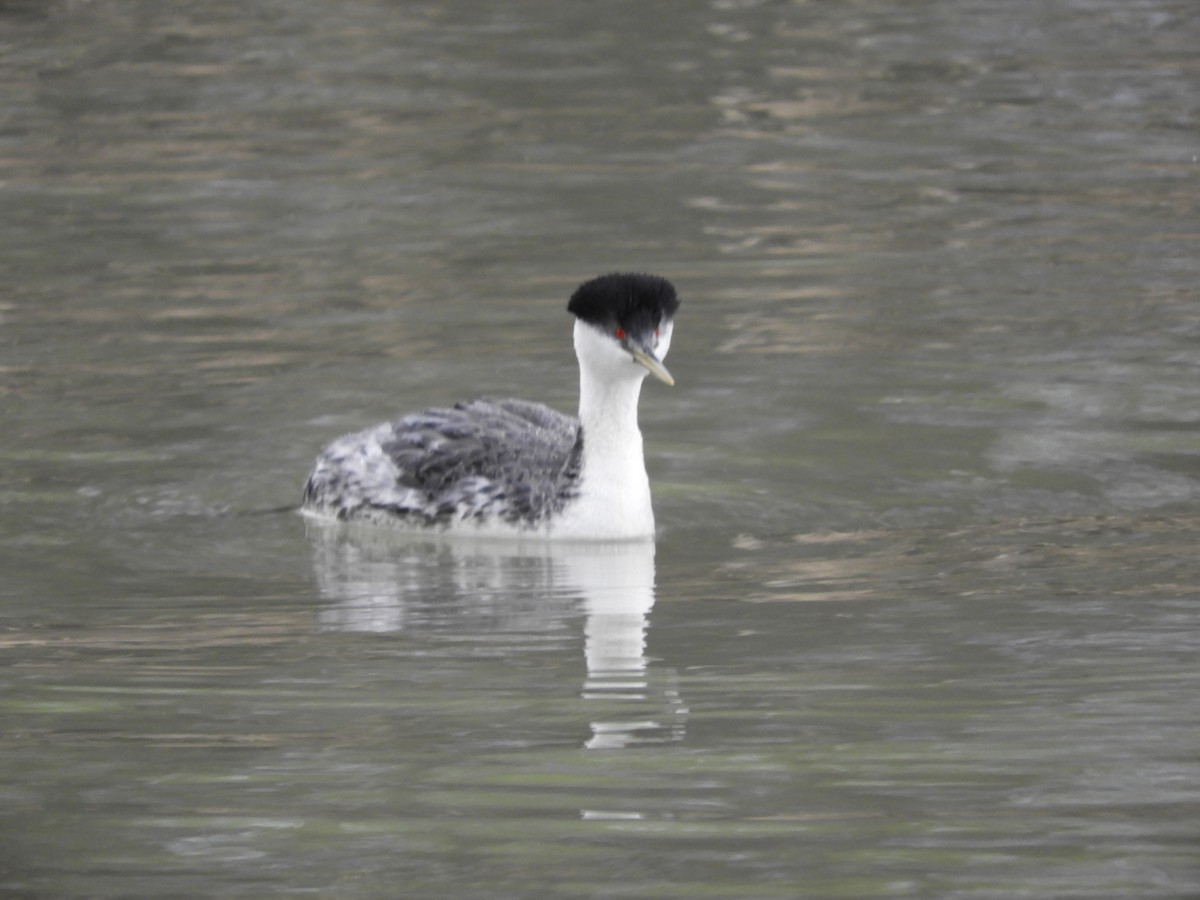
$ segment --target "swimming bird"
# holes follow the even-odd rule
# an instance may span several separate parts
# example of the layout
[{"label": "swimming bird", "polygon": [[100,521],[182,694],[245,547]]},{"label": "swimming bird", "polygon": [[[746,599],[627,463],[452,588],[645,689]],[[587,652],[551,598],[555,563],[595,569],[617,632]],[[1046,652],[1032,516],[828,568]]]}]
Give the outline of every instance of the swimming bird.
[{"label": "swimming bird", "polygon": [[395,524],[406,528],[447,532],[590,540],[652,538],[655,525],[636,409],[643,380],[648,373],[669,385],[675,382],[663,363],[671,342],[674,318],[681,303],[672,284],[662,277],[640,274],[608,274],[585,282],[571,295],[566,309],[575,316],[573,340],[580,371],[579,416],[570,417],[539,403],[516,399],[479,399],[417,413],[335,440],[319,455],[304,491],[303,512],[316,517]]}]

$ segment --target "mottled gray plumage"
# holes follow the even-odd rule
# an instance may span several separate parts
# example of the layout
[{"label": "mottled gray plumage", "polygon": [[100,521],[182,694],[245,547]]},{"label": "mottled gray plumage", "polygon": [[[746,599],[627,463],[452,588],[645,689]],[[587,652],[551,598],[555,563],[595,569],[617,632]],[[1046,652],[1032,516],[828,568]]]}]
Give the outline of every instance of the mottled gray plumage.
[{"label": "mottled gray plumage", "polygon": [[582,433],[578,419],[560,413],[541,404],[515,399],[480,399],[445,409],[431,409],[336,440],[321,454],[305,488],[304,503],[311,508],[344,519],[388,519],[426,527],[493,518],[521,527],[534,527],[556,513],[576,495],[582,452]]}]

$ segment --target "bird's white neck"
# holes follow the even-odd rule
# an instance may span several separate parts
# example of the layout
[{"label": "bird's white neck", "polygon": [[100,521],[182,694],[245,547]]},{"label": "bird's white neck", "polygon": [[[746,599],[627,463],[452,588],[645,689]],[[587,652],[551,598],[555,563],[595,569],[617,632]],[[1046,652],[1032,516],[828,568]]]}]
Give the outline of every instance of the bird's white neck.
[{"label": "bird's white neck", "polygon": [[583,455],[583,470],[586,476],[590,471],[613,480],[646,481],[641,434],[637,419],[637,410],[642,378],[613,382],[595,378],[585,370],[581,374],[581,389],[579,415],[584,434]]},{"label": "bird's white neck", "polygon": [[637,407],[642,381],[640,377],[611,382],[591,377],[585,369],[581,374],[580,418],[583,431],[583,450],[579,504],[596,514],[596,530],[617,537],[653,536],[654,528],[649,483],[644,462],[642,437],[637,420]]},{"label": "bird's white neck", "polygon": [[597,359],[587,333],[580,335],[577,324],[576,347],[580,360],[580,400],[579,413],[583,434],[583,441],[579,496],[562,524],[572,531],[614,539],[646,538],[654,536],[654,525],[649,484],[644,462],[642,438],[637,418],[639,396],[645,372],[628,358]]}]

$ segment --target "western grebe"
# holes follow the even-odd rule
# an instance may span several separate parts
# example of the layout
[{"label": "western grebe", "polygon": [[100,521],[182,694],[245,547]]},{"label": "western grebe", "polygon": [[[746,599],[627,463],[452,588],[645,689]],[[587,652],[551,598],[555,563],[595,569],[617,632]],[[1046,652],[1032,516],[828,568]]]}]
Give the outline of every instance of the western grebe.
[{"label": "western grebe", "polygon": [[515,399],[481,399],[413,414],[334,441],[320,455],[304,490],[304,512],[318,517],[390,523],[413,528],[465,533],[609,540],[653,537],[654,520],[636,410],[642,382],[648,373],[671,385],[674,381],[662,362],[668,351],[679,300],[670,281],[653,275],[610,274],[587,281],[573,293],[566,309],[575,316],[574,346],[580,369],[579,418],[570,417],[538,403]]}]

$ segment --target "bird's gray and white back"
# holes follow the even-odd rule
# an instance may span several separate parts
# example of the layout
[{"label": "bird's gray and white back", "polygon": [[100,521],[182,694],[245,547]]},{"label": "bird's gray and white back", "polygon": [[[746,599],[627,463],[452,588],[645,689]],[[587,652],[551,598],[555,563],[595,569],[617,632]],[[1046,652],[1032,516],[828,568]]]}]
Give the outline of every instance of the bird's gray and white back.
[{"label": "bird's gray and white back", "polygon": [[579,420],[540,404],[522,400],[486,398],[416,413],[333,441],[320,456],[306,486],[304,500],[309,509],[343,519],[401,521],[420,527],[445,527],[493,518],[510,525],[533,528],[560,510],[577,494],[583,440]]}]

